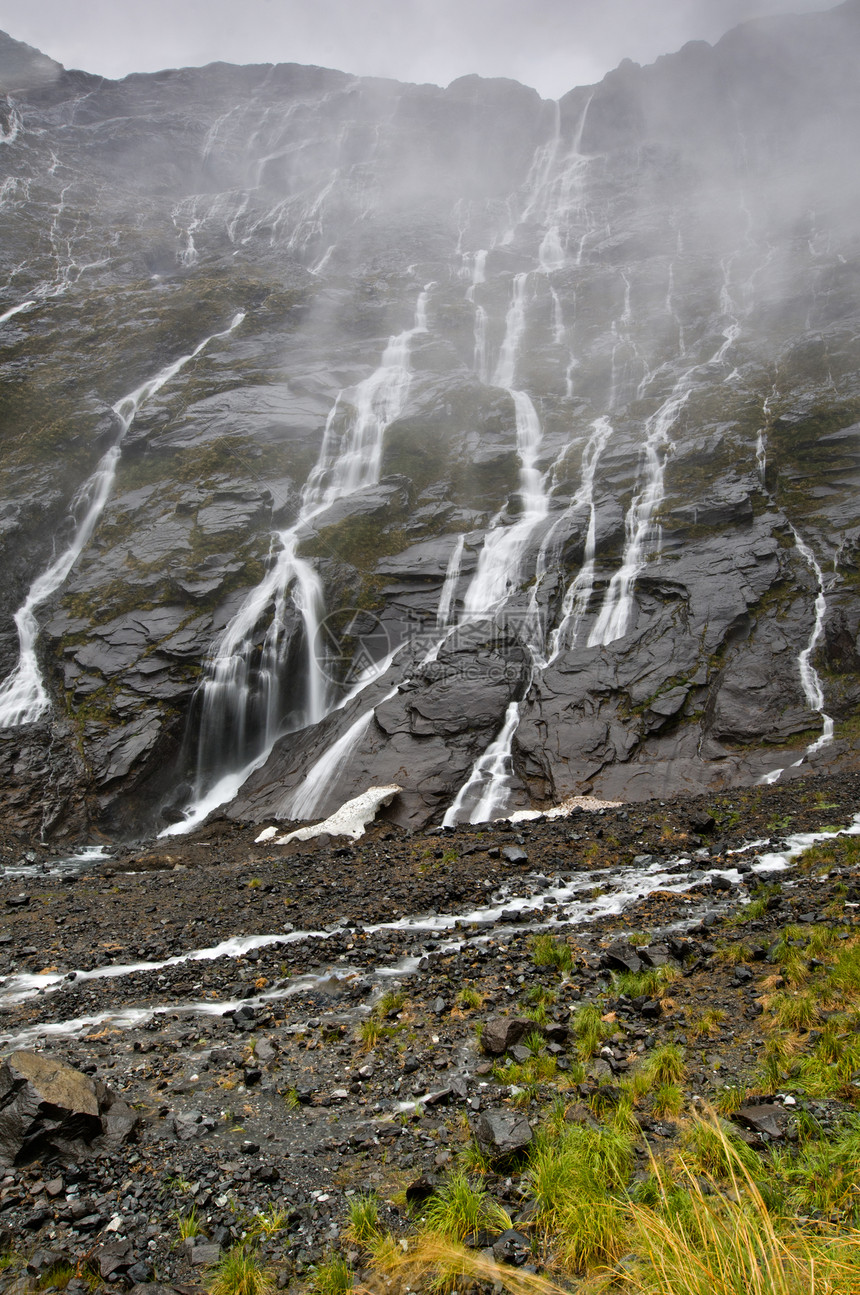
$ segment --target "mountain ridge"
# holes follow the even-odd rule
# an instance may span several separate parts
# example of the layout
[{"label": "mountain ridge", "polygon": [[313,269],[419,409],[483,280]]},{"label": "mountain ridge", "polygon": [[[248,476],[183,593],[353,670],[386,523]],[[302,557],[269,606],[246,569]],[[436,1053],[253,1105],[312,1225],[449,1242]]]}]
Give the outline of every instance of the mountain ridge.
[{"label": "mountain ridge", "polygon": [[[228,812],[260,820],[310,806],[321,815],[371,784],[405,787],[390,813],[405,824],[557,800],[586,791],[632,799],[851,762],[858,695],[854,425],[860,420],[855,350],[858,260],[851,161],[860,103],[852,78],[860,6],[854,4],[663,57],[646,69],[629,63],[554,102],[505,79],[459,78],[444,91],[290,65],[185,69],[109,82],[78,72],[6,102],[0,357],[0,528],[7,573],[0,646],[6,683],[21,664],[21,610],[33,603],[35,657],[51,708],[2,736],[8,802],[49,831],[145,831],[208,805],[219,779],[254,766]],[[56,590],[34,603],[35,583],[90,518],[93,528]],[[384,665],[383,639],[398,655],[358,694],[352,654]],[[341,655],[330,665],[317,636],[334,629]]]}]

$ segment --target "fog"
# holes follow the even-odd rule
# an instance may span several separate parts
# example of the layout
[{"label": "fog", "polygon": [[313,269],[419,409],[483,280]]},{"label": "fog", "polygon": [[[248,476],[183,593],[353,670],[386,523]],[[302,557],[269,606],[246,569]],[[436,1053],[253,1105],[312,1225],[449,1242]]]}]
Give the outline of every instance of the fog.
[{"label": "fog", "polygon": [[150,0],[146,3],[111,0],[28,0],[27,6],[0,0],[0,27],[65,64],[110,77],[220,60],[238,63],[289,62],[322,65],[354,73],[444,85],[463,74],[512,77],[538,89],[546,97],[558,97],[575,86],[593,83],[626,57],[645,64],[693,39],[716,40],[735,23],[767,14],[819,10],[831,7],[831,0],[565,0],[323,0],[244,0]]}]

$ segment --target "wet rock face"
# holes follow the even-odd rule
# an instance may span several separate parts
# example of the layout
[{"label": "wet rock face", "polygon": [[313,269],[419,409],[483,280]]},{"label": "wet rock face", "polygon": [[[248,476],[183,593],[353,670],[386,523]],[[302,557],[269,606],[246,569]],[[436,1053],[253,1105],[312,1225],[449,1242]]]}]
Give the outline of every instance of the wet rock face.
[{"label": "wet rock face", "polygon": [[[0,209],[0,529],[0,671],[5,678],[19,659],[15,613],[92,506],[94,469],[110,446],[118,450],[115,477],[84,548],[55,590],[36,603],[37,657],[53,709],[31,733],[11,732],[0,741],[4,803],[22,830],[73,831],[89,818],[114,831],[134,832],[182,812],[199,766],[216,779],[224,751],[265,757],[229,811],[237,818],[288,818],[310,770],[373,709],[313,808],[321,817],[374,784],[404,788],[389,814],[412,827],[440,818],[517,708],[500,768],[512,808],[588,791],[625,799],[748,780],[800,758],[822,728],[822,708],[840,724],[858,705],[857,443],[860,359],[853,142],[860,128],[857,4],[831,12],[744,26],[712,48],[697,42],[645,69],[629,63],[553,106],[517,83],[463,77],[443,91],[294,66],[188,69],[112,83],[70,72],[8,37],[0,39],[0,132],[5,173]],[[220,689],[243,689],[244,706],[205,729],[202,682],[223,654]],[[363,618],[377,628],[367,658],[388,670],[350,701],[369,635],[345,632]],[[306,562],[319,580],[318,634],[314,634],[296,562]],[[325,705],[309,706],[310,649],[326,661]],[[281,587],[265,583],[289,544],[296,557]],[[822,688],[823,708],[799,665],[806,649]],[[838,741],[810,755],[812,767],[841,759]]]}]

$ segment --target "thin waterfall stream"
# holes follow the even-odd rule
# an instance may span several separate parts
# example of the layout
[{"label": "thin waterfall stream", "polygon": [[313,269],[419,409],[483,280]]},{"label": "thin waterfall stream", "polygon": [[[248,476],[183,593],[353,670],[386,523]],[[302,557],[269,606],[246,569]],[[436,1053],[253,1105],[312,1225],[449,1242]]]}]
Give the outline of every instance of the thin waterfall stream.
[{"label": "thin waterfall stream", "polygon": [[812,549],[803,539],[795,527],[791,527],[798,552],[814,574],[817,588],[814,606],[815,616],[812,632],[808,643],[798,655],[797,662],[803,695],[810,710],[820,715],[822,722],[822,732],[806,749],[801,757],[788,766],[781,766],[771,771],[760,780],[763,785],[771,785],[777,782],[788,767],[798,768],[812,755],[831,743],[834,738],[834,720],[824,711],[825,701],[822,681],[812,662],[813,655],[823,636],[827,609],[823,572]]},{"label": "thin waterfall stream", "polygon": [[93,472],[78,490],[69,509],[75,523],[72,539],[32,584],[25,600],[14,616],[19,642],[19,659],[15,668],[0,686],[0,728],[27,725],[37,722],[49,708],[50,700],[43,681],[36,650],[39,632],[37,610],[61,588],[90,539],[103,513],[114,484],[125,438],[140,408],[214,341],[227,338],[245,320],[244,312],[238,312],[227,329],[204,338],[195,349],[161,370],[158,374],[121,399],[112,407],[119,423],[119,430],[113,445],[102,456]]}]

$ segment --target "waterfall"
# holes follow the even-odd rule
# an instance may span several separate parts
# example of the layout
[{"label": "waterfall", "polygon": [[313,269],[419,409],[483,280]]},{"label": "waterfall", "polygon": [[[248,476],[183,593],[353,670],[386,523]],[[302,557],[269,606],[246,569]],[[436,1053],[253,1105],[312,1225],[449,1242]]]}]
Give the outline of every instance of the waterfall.
[{"label": "waterfall", "polygon": [[[812,663],[812,656],[823,635],[827,607],[822,570],[811,548],[802,538],[795,527],[791,526],[797,549],[815,576],[817,588],[814,625],[808,644],[799,654],[797,660],[803,694],[809,709],[819,714],[822,720],[822,733],[790,767],[798,767],[813,754],[834,740],[834,720],[824,712],[825,699],[821,679]],[[764,776],[760,781],[770,786],[779,780],[786,767],[782,766]]]},{"label": "waterfall", "polygon": [[772,403],[776,396],[776,386],[763,403],[763,413],[764,419],[763,426],[757,431],[756,444],[756,461],[759,477],[762,487],[766,488],[768,433],[770,421]]},{"label": "waterfall", "polygon": [[[712,356],[702,363],[691,366],[677,379],[671,392],[645,424],[645,438],[641,452],[644,469],[625,518],[625,545],[621,566],[612,576],[600,614],[589,636],[588,646],[606,646],[628,633],[634,605],[633,593],[636,579],[649,555],[649,547],[653,543],[655,553],[660,551],[660,532],[653,519],[664,498],[664,465],[673,448],[670,433],[695,387],[697,377],[722,364],[741,331],[739,320],[731,313],[733,309],[728,286],[728,265],[723,263],[724,279],[720,294],[720,308],[730,318],[721,334],[723,340]],[[629,317],[629,284],[625,277],[625,307],[621,318]],[[651,375],[647,374],[638,388],[640,397]]]},{"label": "waterfall", "polygon": [[625,519],[625,549],[621,567],[611,579],[600,614],[589,637],[589,646],[607,645],[626,634],[633,608],[633,589],[635,580],[646,558],[648,542],[654,534],[652,526],[654,514],[664,497],[664,461],[672,446],[668,435],[693,389],[682,382],[646,423],[646,437],[642,450],[645,466],[645,479],[634,496]]},{"label": "waterfall", "polygon": [[472,824],[488,821],[505,809],[507,788],[512,770],[511,761],[512,742],[519,723],[519,702],[513,701],[508,706],[504,723],[498,735],[477,760],[467,780],[463,785],[443,818],[443,826],[455,826],[469,802],[478,797],[467,817]]},{"label": "waterfall", "polygon": [[510,525],[504,525],[502,512],[494,518],[480,554],[476,572],[466,591],[464,606],[467,616],[479,615],[496,608],[519,582],[522,559],[534,528],[548,513],[549,503],[537,462],[542,442],[542,428],[534,405],[527,393],[514,389],[517,360],[525,328],[527,274],[515,275],[510,306],[507,313],[505,334],[492,383],[508,391],[514,403],[517,451],[520,462],[519,483],[522,510],[519,519]]},{"label": "waterfall", "polygon": [[498,515],[486,536],[475,574],[467,589],[464,600],[464,609],[467,616],[476,616],[497,608],[519,584],[522,561],[534,528],[548,514],[549,502],[543,488],[543,478],[537,466],[537,457],[541,447],[542,431],[538,415],[530,398],[525,392],[510,390],[515,409],[517,450],[520,461],[520,491],[522,511],[518,520],[506,526]]},{"label": "waterfall", "polygon": [[823,726],[821,735],[807,748],[803,760],[833,740],[834,722],[824,711],[825,699],[821,680],[812,663],[812,656],[823,635],[827,608],[822,570],[812,550],[803,540],[797,531],[792,527],[798,550],[813,571],[817,584],[817,593],[815,603],[815,621],[809,643],[799,654],[798,664],[803,692],[810,709],[821,715]]},{"label": "waterfall", "polygon": [[496,368],[492,378],[492,384],[510,390],[514,383],[516,365],[526,321],[526,294],[528,274],[522,271],[514,277],[511,301],[506,317],[505,332]]},{"label": "waterfall", "polygon": [[8,127],[0,123],[0,145],[9,145],[15,142],[19,135],[22,123],[21,115],[11,102],[7,96],[6,101],[9,108],[8,118],[7,116]]},{"label": "waterfall", "polygon": [[483,383],[487,383],[489,379],[489,363],[487,329],[488,320],[486,310],[480,305],[476,305],[475,310],[474,355],[473,361],[474,367],[479,379]]},{"label": "waterfall", "polygon": [[347,766],[356,746],[369,727],[375,715],[375,708],[371,708],[359,717],[329,749],[312,765],[301,784],[292,796],[287,798],[282,807],[283,816],[299,820],[314,817],[328,790]]},{"label": "waterfall", "polygon": [[[500,607],[519,583],[523,558],[535,528],[549,513],[549,501],[545,489],[545,480],[536,464],[542,443],[542,427],[533,403],[527,393],[514,388],[518,356],[525,328],[527,274],[515,275],[510,306],[507,313],[505,334],[493,380],[494,385],[505,388],[513,399],[515,413],[521,509],[520,519],[509,525],[503,525],[503,510],[494,518],[480,554],[476,571],[463,599],[466,618],[475,618]],[[511,703],[504,726],[496,739],[482,755],[446,815],[444,822],[454,822],[468,800],[480,789],[480,798],[471,812],[470,821],[477,823],[504,806],[511,767],[511,747],[519,720],[519,703]]]},{"label": "waterfall", "polygon": [[466,299],[475,306],[473,366],[481,383],[487,383],[489,379],[489,359],[487,330],[488,326],[488,317],[485,308],[475,301],[475,289],[486,281],[486,266],[487,250],[482,249],[475,253],[470,286],[466,294]]},{"label": "waterfall", "polygon": [[[508,391],[515,407],[521,512],[517,520],[505,526],[504,509],[493,520],[479,556],[477,568],[464,597],[464,614],[468,619],[498,609],[519,586],[524,556],[536,527],[549,515],[547,479],[536,466],[544,437],[539,416],[529,395],[515,386],[517,365],[525,331],[529,273],[519,272],[514,278],[502,345],[491,383]],[[520,224],[538,218],[544,226],[537,257],[537,271],[548,276],[565,266],[572,211],[581,215],[585,227],[579,238],[579,259],[590,226],[581,196],[590,160],[580,152],[591,96],[584,107],[569,154],[561,158],[560,117],[557,104],[553,136],[536,150],[526,187],[531,196],[520,217]],[[501,732],[481,756],[445,816],[445,823],[454,823],[477,794],[478,798],[469,813],[469,822],[484,821],[504,808],[510,779],[512,745],[519,721],[519,703],[510,703]],[[542,628],[535,587],[531,594],[524,630],[534,669],[544,665]],[[487,380],[487,319],[480,306],[476,308],[475,339],[475,367],[482,382]],[[556,345],[564,344],[565,329],[559,296],[550,283],[553,306],[553,337]],[[575,362],[573,355],[566,375],[569,396]],[[538,557],[538,584],[547,544],[548,537]],[[513,228],[502,239],[503,245],[513,240]]]},{"label": "waterfall", "polygon": [[465,537],[460,534],[448,562],[444,581],[437,612],[437,627],[444,630],[452,620],[452,608],[459,580]]},{"label": "waterfall", "polygon": [[588,507],[589,519],[584,548],[583,563],[578,573],[565,592],[561,610],[561,621],[550,637],[549,650],[549,662],[554,661],[562,650],[571,648],[575,645],[581,621],[586,612],[593,592],[596,545],[596,512],[594,490],[595,477],[600,458],[614,428],[607,417],[602,416],[592,424],[592,433],[583,453],[581,484],[572,502],[572,507]]},{"label": "waterfall", "polygon": [[[333,710],[329,687],[316,655],[318,631],[325,610],[322,583],[312,565],[298,555],[299,545],[313,533],[314,524],[333,503],[379,481],[385,430],[403,411],[411,383],[411,346],[415,337],[427,333],[427,302],[431,283],[417,297],[413,326],[389,338],[378,367],[350,392],[340,392],[328,416],[318,458],[305,483],[295,524],[275,535],[279,553],[262,580],[248,595],[211,650],[199,689],[198,765],[193,797],[183,819],[162,834],[187,833],[218,805],[233,797],[249,774],[266,759],[284,723],[281,683],[292,636],[286,616],[291,604],[301,616],[304,663],[304,705],[290,719],[291,732],[317,723]],[[268,613],[270,617],[258,663],[256,632]],[[233,790],[215,802],[217,787]]]},{"label": "waterfall", "polygon": [[36,300],[27,300],[11,308],[2,314],[0,314],[0,326],[16,315],[36,305]]},{"label": "waterfall", "polygon": [[67,546],[33,582],[23,603],[14,616],[19,642],[19,660],[15,668],[0,686],[0,728],[33,724],[46,712],[50,703],[40,672],[36,651],[39,627],[35,612],[64,584],[81,553],[89,541],[102,514],[114,483],[124,440],[141,406],[154,395],[214,340],[225,338],[237,328],[245,316],[241,311],[233,319],[228,329],[205,338],[194,350],[163,369],[154,377],[118,401],[112,408],[119,421],[119,431],[115,442],[100,459],[94,471],[77,492],[72,502],[70,512],[75,521],[73,537]]}]

